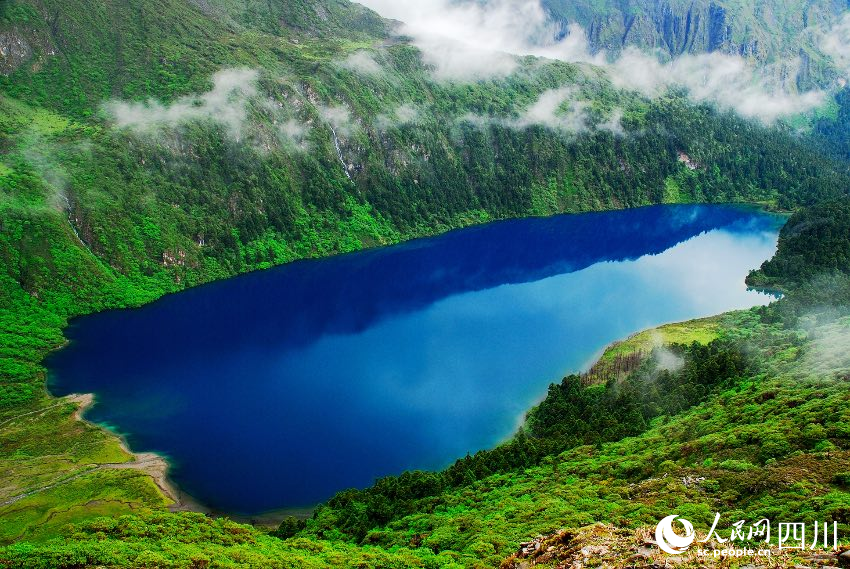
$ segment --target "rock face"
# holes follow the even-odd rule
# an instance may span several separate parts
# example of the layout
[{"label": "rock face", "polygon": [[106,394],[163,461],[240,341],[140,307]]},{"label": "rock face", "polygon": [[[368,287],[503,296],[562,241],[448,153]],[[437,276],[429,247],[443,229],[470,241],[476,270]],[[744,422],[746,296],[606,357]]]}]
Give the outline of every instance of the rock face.
[{"label": "rock face", "polygon": [[815,29],[827,27],[835,22],[840,13],[848,8],[848,3],[835,0],[814,0],[790,2],[777,0],[617,0],[542,0],[553,16],[564,24],[577,23],[586,30],[593,50],[615,53],[631,45],[645,50],[654,49],[671,58],[681,55],[717,52],[740,55],[761,64],[777,64],[777,77],[792,74],[798,88],[805,89],[834,80],[816,48]]},{"label": "rock face", "polygon": [[25,39],[15,31],[0,31],[0,73],[7,76],[32,56],[32,49]]},{"label": "rock face", "polygon": [[708,3],[696,2],[680,9],[665,2],[659,2],[645,10],[635,11],[631,9],[619,14],[615,11],[605,16],[592,18],[588,23],[589,37],[595,49],[617,50],[629,45],[644,48],[657,48],[673,56],[685,53],[697,53],[714,51],[720,49],[730,49],[732,30],[727,20],[727,12],[723,7]]}]

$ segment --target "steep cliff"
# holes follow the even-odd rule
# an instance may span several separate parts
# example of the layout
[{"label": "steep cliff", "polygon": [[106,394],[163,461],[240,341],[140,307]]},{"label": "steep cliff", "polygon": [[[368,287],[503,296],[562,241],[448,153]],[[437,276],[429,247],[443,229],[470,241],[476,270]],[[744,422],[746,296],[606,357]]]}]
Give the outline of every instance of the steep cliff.
[{"label": "steep cliff", "polygon": [[586,29],[593,50],[616,53],[628,46],[657,50],[666,57],[715,52],[739,55],[763,65],[771,65],[778,79],[791,79],[800,90],[830,83],[835,78],[827,62],[817,48],[817,32],[829,28],[841,11],[847,9],[847,2],[835,0],[813,0],[786,2],[775,0],[758,0],[754,2],[733,0],[544,0],[544,4],[553,16],[565,24],[577,23]]}]

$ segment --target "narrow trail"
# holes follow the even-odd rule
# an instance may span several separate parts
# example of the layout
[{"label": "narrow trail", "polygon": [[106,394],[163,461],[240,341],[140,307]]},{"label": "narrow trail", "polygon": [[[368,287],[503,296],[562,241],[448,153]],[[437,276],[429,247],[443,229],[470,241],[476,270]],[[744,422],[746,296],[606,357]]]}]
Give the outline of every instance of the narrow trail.
[{"label": "narrow trail", "polygon": [[[119,438],[119,443],[123,451],[133,458],[125,462],[117,462],[85,465],[80,471],[65,476],[47,485],[27,491],[11,497],[0,503],[0,507],[6,507],[36,494],[50,490],[73,481],[79,478],[99,471],[128,469],[140,471],[151,477],[154,483],[163,495],[173,502],[172,509],[182,509],[199,510],[200,507],[170,484],[167,479],[168,463],[163,457],[155,453],[147,452],[135,453],[130,450],[123,439]],[[26,416],[45,412],[71,402],[79,405],[73,415],[73,419],[79,421],[86,421],[83,417],[85,410],[93,404],[94,398],[92,394],[73,394],[65,397],[55,404],[7,419],[0,426],[19,419]]]},{"label": "narrow trail", "polygon": [[30,496],[55,488],[79,478],[87,474],[97,471],[100,467],[92,467],[94,468],[89,468],[58,481],[42,487],[20,494],[0,503],[0,507],[4,507],[15,503]]},{"label": "narrow trail", "polygon": [[50,490],[73,481],[81,477],[103,470],[119,470],[123,469],[138,470],[151,476],[155,484],[163,494],[177,505],[183,504],[177,493],[166,480],[167,464],[164,459],[153,453],[139,453],[134,456],[134,460],[121,463],[107,463],[89,466],[80,471],[49,484],[12,497],[0,503],[0,507],[9,506],[19,501],[39,493]]},{"label": "narrow trail", "polygon": [[25,417],[41,413],[43,413],[60,406],[65,403],[61,402],[52,405],[24,413],[11,417],[0,422],[0,427],[1,427]]}]

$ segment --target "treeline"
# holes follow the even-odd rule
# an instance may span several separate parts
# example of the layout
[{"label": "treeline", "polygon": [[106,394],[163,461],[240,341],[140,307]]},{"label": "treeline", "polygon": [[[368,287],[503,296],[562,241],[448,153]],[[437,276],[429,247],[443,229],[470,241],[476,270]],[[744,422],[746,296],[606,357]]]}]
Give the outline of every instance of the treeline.
[{"label": "treeline", "polygon": [[845,87],[834,96],[834,115],[822,117],[815,122],[813,132],[810,137],[813,147],[830,154],[841,159],[850,161],[850,87]]},{"label": "treeline", "polygon": [[[711,393],[745,375],[750,365],[744,354],[731,342],[716,340],[709,344],[673,345],[662,358],[657,351],[637,371],[620,381],[613,380],[604,385],[584,388],[579,375],[568,376],[559,384],[552,384],[544,401],[528,413],[526,425],[510,442],[460,459],[442,472],[414,471],[380,479],[370,489],[341,491],[319,509],[306,525],[308,531],[319,536],[342,536],[360,543],[366,540],[369,532],[405,515],[432,510],[441,494],[450,489],[468,485],[494,474],[518,471],[540,463],[543,458],[582,445],[595,445],[637,435],[645,431],[653,419],[678,413],[702,401]],[[285,520],[276,535],[289,537],[305,526],[292,520]]]},{"label": "treeline", "polygon": [[831,309],[847,310],[850,306],[850,196],[825,200],[810,207],[803,208],[794,213],[781,231],[776,255],[747,277],[747,285],[756,288],[778,290],[787,294],[785,301],[778,303],[767,312],[771,318],[793,322],[797,316],[814,310]]},{"label": "treeline", "polygon": [[808,208],[801,209],[794,214],[780,232],[778,247],[776,255],[764,263],[759,270],[750,274],[749,281],[753,286],[775,284],[787,288],[793,288],[807,282],[816,277],[827,274],[850,275],[850,198],[844,197],[839,199],[827,200]]}]

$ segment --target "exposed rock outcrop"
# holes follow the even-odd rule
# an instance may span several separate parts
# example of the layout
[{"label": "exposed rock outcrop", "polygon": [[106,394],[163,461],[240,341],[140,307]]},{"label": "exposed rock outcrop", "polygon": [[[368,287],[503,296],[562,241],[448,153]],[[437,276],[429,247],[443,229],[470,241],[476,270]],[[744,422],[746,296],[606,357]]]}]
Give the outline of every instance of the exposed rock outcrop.
[{"label": "exposed rock outcrop", "polygon": [[8,30],[4,31],[0,31],[0,72],[4,75],[8,75],[16,70],[20,65],[29,60],[33,53],[32,48],[22,35],[14,30]]},{"label": "exposed rock outcrop", "polygon": [[804,90],[831,82],[834,78],[829,67],[816,49],[815,31],[826,28],[837,19],[843,7],[837,2],[819,0],[793,5],[777,0],[760,0],[751,4],[722,0],[623,0],[619,2],[602,2],[603,8],[590,0],[543,0],[552,15],[564,24],[577,23],[586,29],[592,50],[616,53],[630,46],[657,51],[670,58],[682,55],[718,52],[739,55],[760,64],[771,64],[776,68],[770,70],[780,80],[784,74],[790,76],[789,88]]}]

